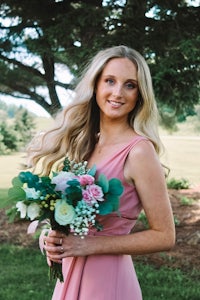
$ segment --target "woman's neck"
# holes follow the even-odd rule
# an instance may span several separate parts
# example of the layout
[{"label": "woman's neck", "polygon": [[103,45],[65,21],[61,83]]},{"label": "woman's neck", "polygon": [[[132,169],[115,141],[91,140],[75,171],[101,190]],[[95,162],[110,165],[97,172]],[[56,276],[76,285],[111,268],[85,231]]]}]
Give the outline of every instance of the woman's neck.
[{"label": "woman's neck", "polygon": [[136,134],[134,130],[127,124],[122,125],[122,124],[110,126],[106,126],[106,124],[102,124],[100,127],[100,132],[98,142],[98,144],[104,146],[102,145],[114,144],[123,143],[127,141],[127,139],[129,139]]}]

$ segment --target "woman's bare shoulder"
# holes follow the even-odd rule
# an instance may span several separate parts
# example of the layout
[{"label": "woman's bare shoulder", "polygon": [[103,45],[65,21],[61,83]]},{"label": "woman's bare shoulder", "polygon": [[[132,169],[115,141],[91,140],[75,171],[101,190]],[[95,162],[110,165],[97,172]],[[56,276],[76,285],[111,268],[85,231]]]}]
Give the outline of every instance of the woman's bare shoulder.
[{"label": "woman's bare shoulder", "polygon": [[130,151],[129,156],[129,158],[133,158],[133,159],[137,157],[138,159],[139,157],[144,158],[148,156],[146,155],[153,155],[158,156],[156,152],[152,142],[150,140],[146,139],[142,139],[138,141]]}]

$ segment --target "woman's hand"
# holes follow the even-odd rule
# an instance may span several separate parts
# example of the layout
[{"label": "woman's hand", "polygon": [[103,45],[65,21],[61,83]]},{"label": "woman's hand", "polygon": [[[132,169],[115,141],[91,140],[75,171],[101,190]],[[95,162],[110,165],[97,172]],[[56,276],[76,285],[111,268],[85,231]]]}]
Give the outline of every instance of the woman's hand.
[{"label": "woman's hand", "polygon": [[86,237],[82,238],[79,236],[74,236],[73,234],[69,234],[68,236],[60,232],[56,231],[50,231],[48,236],[44,237],[44,241],[45,245],[44,248],[46,252],[47,258],[47,260],[53,261],[58,263],[62,263],[62,259],[66,257],[79,256],[84,256],[92,254],[91,250],[93,249],[88,245],[88,244],[92,238],[93,237]]}]

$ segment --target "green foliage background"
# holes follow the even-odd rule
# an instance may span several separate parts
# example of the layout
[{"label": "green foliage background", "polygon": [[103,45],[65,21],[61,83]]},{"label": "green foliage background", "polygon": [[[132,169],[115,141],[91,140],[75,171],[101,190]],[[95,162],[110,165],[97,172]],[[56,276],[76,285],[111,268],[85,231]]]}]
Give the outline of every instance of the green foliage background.
[{"label": "green foliage background", "polygon": [[[164,126],[173,128],[177,121],[184,121],[186,116],[195,114],[194,106],[199,103],[199,68],[200,56],[199,52],[200,44],[200,20],[199,16],[200,6],[189,5],[187,0],[170,1],[166,0],[143,0],[139,1],[131,0],[124,1],[108,0],[101,1],[97,0],[68,1],[40,0],[18,1],[17,6],[15,0],[2,0],[0,6],[0,28],[1,32],[0,41],[0,93],[6,95],[12,95],[13,97],[33,100],[40,105],[53,116],[62,106],[58,91],[58,87],[65,90],[72,89],[77,77],[88,60],[99,50],[110,46],[124,44],[134,48],[144,55],[151,69],[156,96]],[[70,82],[65,78],[59,79],[58,73],[62,73],[63,70],[67,70],[74,76]]]},{"label": "green foliage background", "polygon": [[16,106],[6,105],[4,102],[0,101],[0,155],[10,154],[10,153],[18,151],[22,151],[23,147],[26,145],[33,135],[36,125],[34,121],[34,116],[25,109],[21,107],[17,108]]}]

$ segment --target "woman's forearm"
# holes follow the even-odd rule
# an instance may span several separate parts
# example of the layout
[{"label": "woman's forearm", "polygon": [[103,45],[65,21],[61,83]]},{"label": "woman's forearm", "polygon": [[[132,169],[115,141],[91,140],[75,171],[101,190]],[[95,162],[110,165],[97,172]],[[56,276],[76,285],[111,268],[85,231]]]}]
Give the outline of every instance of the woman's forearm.
[{"label": "woman's forearm", "polygon": [[100,236],[86,238],[87,239],[88,249],[92,250],[90,254],[123,254],[138,255],[167,250],[171,249],[174,245],[175,241],[175,234],[173,230],[169,231],[165,233],[150,229],[141,232],[133,233],[128,235],[114,236]]}]

